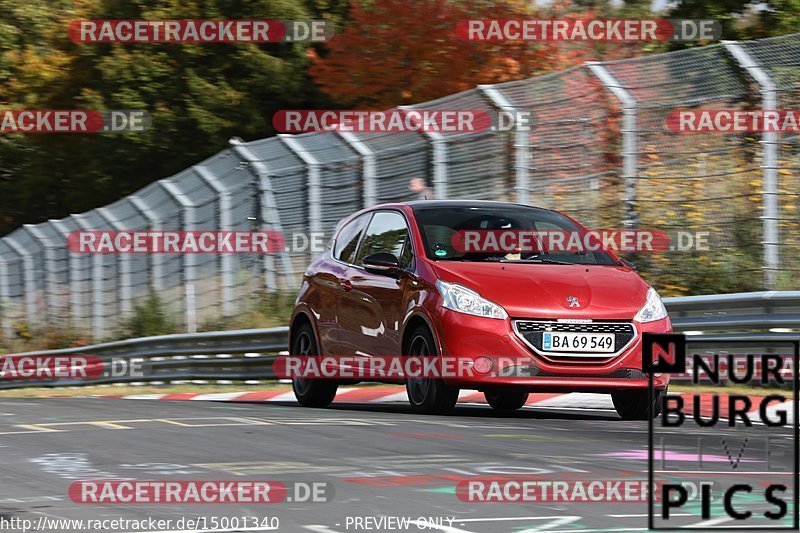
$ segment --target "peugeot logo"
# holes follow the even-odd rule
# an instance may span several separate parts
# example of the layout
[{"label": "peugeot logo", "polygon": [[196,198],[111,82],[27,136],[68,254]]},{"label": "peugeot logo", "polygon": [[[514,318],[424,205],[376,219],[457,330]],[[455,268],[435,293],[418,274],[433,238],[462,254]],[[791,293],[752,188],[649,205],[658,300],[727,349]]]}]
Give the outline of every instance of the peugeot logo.
[{"label": "peugeot logo", "polygon": [[577,298],[573,296],[569,296],[565,299],[569,304],[569,308],[579,308],[580,304],[578,298]]}]

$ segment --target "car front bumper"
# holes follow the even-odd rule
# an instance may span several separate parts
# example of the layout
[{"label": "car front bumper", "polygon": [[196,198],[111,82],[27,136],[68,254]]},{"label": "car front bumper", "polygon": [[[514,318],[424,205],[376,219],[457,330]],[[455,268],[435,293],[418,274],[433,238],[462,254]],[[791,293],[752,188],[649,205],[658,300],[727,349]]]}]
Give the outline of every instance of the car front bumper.
[{"label": "car front bumper", "polygon": [[[443,355],[452,358],[474,361],[482,357],[493,360],[492,370],[444,378],[448,384],[462,388],[484,390],[500,387],[513,387],[545,392],[611,392],[619,390],[644,389],[648,388],[648,376],[642,372],[642,332],[666,333],[672,331],[671,324],[668,318],[648,323],[634,323],[635,333],[633,340],[617,355],[587,359],[575,357],[565,359],[546,356],[538,352],[515,331],[513,319],[500,320],[478,317],[442,309],[435,318],[438,339]],[[661,390],[668,386],[669,375],[653,375],[654,388]]]}]

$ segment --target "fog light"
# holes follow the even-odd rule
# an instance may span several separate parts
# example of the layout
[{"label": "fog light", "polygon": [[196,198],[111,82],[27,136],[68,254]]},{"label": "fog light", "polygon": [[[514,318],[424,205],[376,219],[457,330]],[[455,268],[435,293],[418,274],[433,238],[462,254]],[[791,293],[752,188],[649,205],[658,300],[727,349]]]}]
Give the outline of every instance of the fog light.
[{"label": "fog light", "polygon": [[493,364],[492,360],[488,357],[482,356],[475,359],[473,363],[473,367],[474,371],[478,373],[485,374],[492,370]]}]

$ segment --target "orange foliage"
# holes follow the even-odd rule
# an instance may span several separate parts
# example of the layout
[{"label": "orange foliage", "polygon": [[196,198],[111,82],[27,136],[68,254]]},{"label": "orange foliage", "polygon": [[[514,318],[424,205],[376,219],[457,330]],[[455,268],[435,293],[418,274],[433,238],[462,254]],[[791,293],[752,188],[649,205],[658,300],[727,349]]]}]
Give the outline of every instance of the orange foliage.
[{"label": "orange foliage", "polygon": [[340,104],[368,109],[376,109],[429,100],[472,88],[476,85],[516,80],[556,68],[558,63],[555,43],[466,41],[456,37],[456,25],[460,20],[519,18],[527,16],[523,3],[507,0],[490,5],[484,2],[455,2],[444,0],[376,0],[367,8],[356,1],[352,4],[350,16],[351,22],[342,33],[333,37],[320,54],[311,51],[311,75],[324,92]]}]

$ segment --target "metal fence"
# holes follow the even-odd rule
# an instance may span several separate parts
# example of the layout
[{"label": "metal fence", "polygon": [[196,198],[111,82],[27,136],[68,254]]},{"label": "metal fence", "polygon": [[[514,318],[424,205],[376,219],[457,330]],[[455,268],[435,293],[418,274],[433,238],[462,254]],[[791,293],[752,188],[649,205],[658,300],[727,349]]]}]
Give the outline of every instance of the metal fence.
[{"label": "metal fence", "polygon": [[103,208],[21,228],[0,240],[0,323],[6,336],[21,328],[46,324],[84,332],[97,340],[113,336],[139,300],[154,290],[178,325],[193,327],[235,315],[252,305],[254,294],[294,290],[312,253],[293,248],[291,252],[265,256],[233,255],[80,255],[67,252],[66,235],[75,230],[194,230],[201,229],[281,231],[290,240],[295,234],[330,233],[336,221],[355,210],[382,202],[412,200],[419,195],[408,187],[412,178],[425,180],[436,198],[508,200],[563,210],[593,228],[639,227],[657,230],[709,231],[711,250],[640,255],[634,258],[645,277],[665,295],[795,288],[800,252],[798,201],[800,194],[800,138],[790,134],[678,134],[667,129],[665,115],[675,109],[796,109],[800,99],[800,34],[756,41],[732,42],[627,60],[585,64],[565,71],[514,82],[486,86],[411,107],[415,109],[483,109],[496,120],[500,112],[529,112],[534,119],[530,130],[448,134],[386,133],[324,133],[285,135],[249,142],[232,139],[228,148],[201,163]]}]

